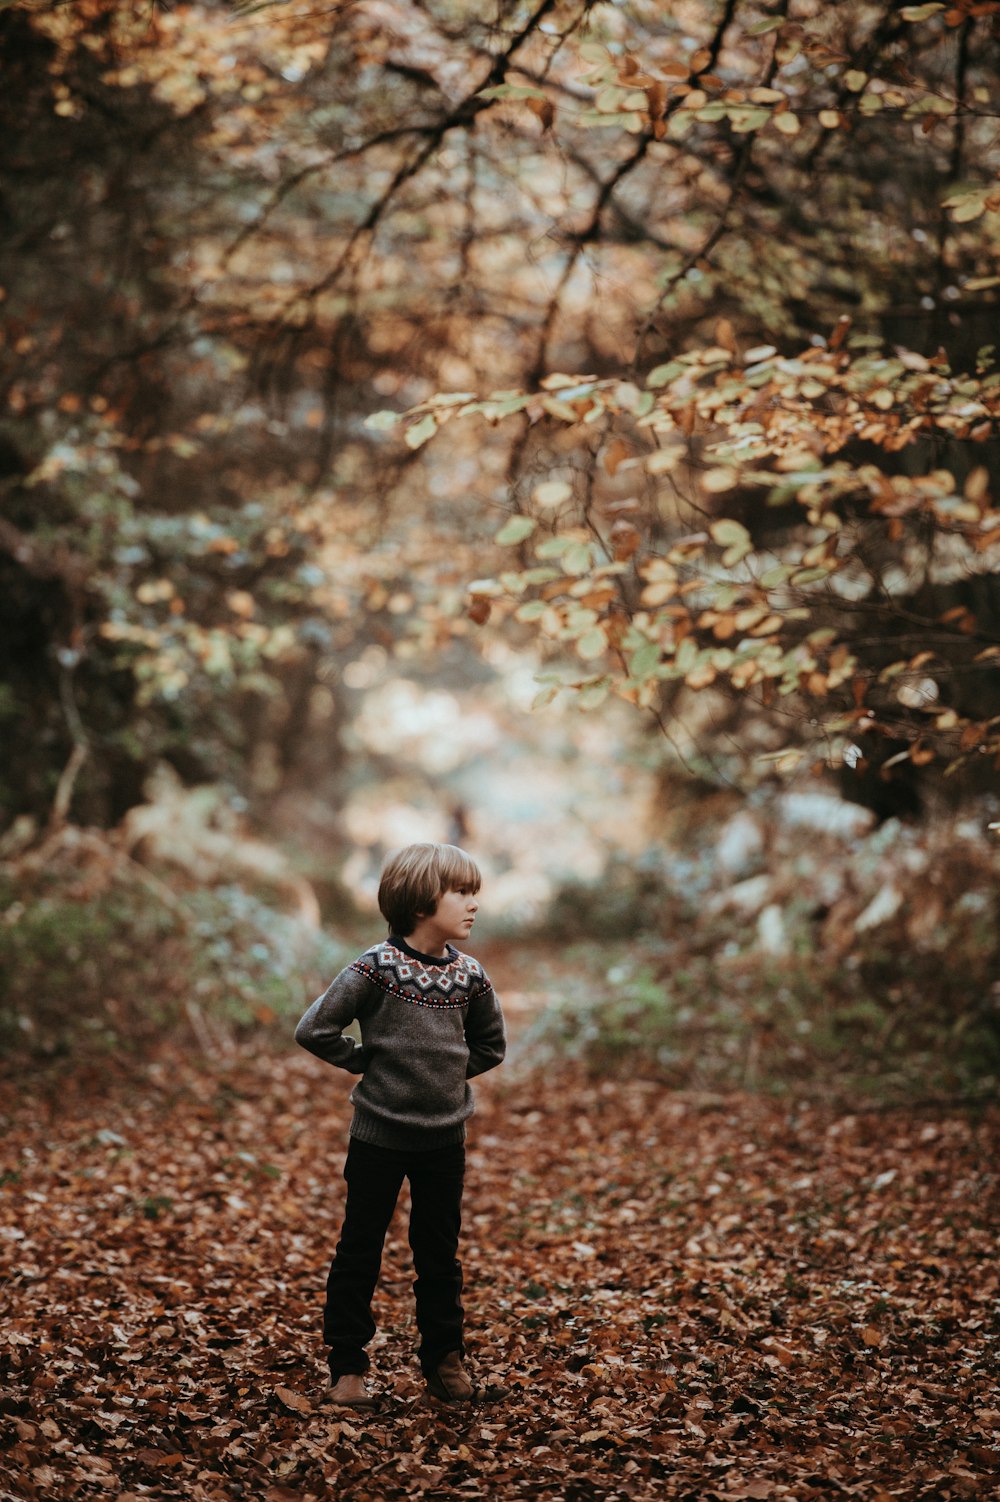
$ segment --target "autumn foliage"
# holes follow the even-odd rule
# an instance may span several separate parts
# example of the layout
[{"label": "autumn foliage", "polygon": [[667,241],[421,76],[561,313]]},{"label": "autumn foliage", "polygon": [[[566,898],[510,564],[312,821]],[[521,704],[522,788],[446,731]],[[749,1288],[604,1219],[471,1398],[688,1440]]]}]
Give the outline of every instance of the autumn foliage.
[{"label": "autumn foliage", "polygon": [[41,1113],[7,1087],[3,1243],[9,1307],[2,1338],[5,1384],[0,1482],[17,1499],[172,1497],[211,1502],[250,1494],[276,1502],[329,1497],[719,1498],[970,1498],[991,1496],[1000,1463],[996,1393],[995,1114],[855,1112],[790,1096],[784,1103],[550,1074],[543,1088],[517,1064],[482,1088],[471,1141],[464,1256],[476,1401],[466,1410],[426,1400],[412,1354],[410,1271],[402,1220],[391,1231],[378,1307],[383,1332],[373,1350],[380,1406],[360,1417],[325,1407],[326,1372],[318,1332],[322,1282],[344,1202],[340,1168],[348,1111],[338,1082],[309,1059],[240,1051],[222,1063],[167,1052],[105,1088],[86,1073],[62,1084]]},{"label": "autumn foliage", "polygon": [[[434,398],[403,428],[406,442],[419,445],[441,424],[473,414],[495,422],[519,412],[529,423],[562,422],[590,434],[600,462],[575,486],[560,465],[498,533],[499,544],[518,547],[527,566],[470,584],[472,618],[486,621],[479,602],[493,602],[552,641],[570,644],[588,671],[553,676],[540,703],[567,687],[592,709],[613,689],[645,708],[657,707],[668,685],[756,692],[764,709],[783,702],[826,732],[826,759],[839,765],[867,732],[901,738],[899,757],[923,766],[940,753],[953,771],[977,753],[1000,752],[995,715],[982,716],[983,684],[994,681],[1000,650],[964,605],[913,617],[918,593],[926,611],[949,578],[993,575],[1000,556],[1000,514],[988,501],[988,471],[978,464],[961,487],[948,469],[892,471],[850,450],[857,441],[894,455],[925,437],[989,438],[1000,414],[1000,377],[956,378],[913,352],[850,358],[838,337],[791,359],[769,345],[738,353],[726,328],[727,342],[655,367],[642,388],[630,381],[548,376],[538,394]],[[881,583],[892,569],[913,589],[901,602]],[[799,754],[782,750],[771,754],[781,766],[795,765]]]},{"label": "autumn foliage", "polygon": [[[8,5],[0,15],[0,41],[9,75],[2,159],[15,208],[0,253],[8,357],[0,529],[6,624],[0,713],[26,722],[33,751],[16,759],[2,793],[7,813],[114,823],[164,756],[190,781],[229,777],[255,798],[310,774],[309,742],[335,749],[349,708],[338,691],[345,663],[371,642],[426,662],[457,637],[492,642],[498,620],[517,615],[514,637],[569,661],[557,679],[587,708],[618,692],[671,723],[701,694],[720,733],[702,732],[705,762],[752,782],[764,756],[806,747],[824,766],[855,758],[975,789],[997,753],[996,482],[997,4],[757,3],[587,5],[565,0],[497,10],[391,0],[317,13],[299,4],[135,6],[92,0],[74,6]],[[380,413],[412,413],[394,442]]]},{"label": "autumn foliage", "polygon": [[[335,843],[367,653],[421,669],[522,653],[541,668],[537,704],[567,699],[600,718],[623,698],[656,726],[669,765],[743,792],[795,768],[877,782],[888,815],[900,773],[957,800],[990,793],[1000,761],[998,416],[1000,2],[901,5],[893,0],[364,1],[349,3],[0,2],[0,303],[0,878],[4,1019],[45,1069],[3,1085],[2,1495],[65,1500],[402,1498],[965,1499],[996,1493],[996,1109],[942,1096],[872,1109],[820,1090],[821,1047],[796,1031],[842,997],[863,1012],[870,1078],[933,980],[920,1041],[989,1083],[996,1053],[992,869],[979,825],[944,857],[918,850],[900,887],[879,852],[850,850],[827,881],[818,837],[797,891],[763,867],[711,911],[683,870],[654,917],[679,935],[634,991],[701,1043],[701,1073],[630,1045],[609,1076],[606,1042],[531,1070],[538,1038],[484,1091],[472,1141],[465,1252],[477,1402],[466,1412],[426,1403],[412,1363],[405,1249],[391,1241],[381,1296],[380,1408],[364,1419],[325,1409],[318,1301],[340,1214],[345,1104],[335,1081],[262,1036],[296,992],[303,882],[249,839],[289,793],[321,791],[322,840]],[[535,1002],[563,999],[556,1027],[578,1042],[586,977],[549,976]],[[717,1016],[749,1036],[736,1081],[709,1055]],[[788,1015],[777,1094],[753,1096],[763,1050]],[[515,997],[533,986],[505,950],[489,968]],[[54,1056],[84,1011],[89,1043],[73,1064]],[[628,1004],[620,977],[586,993]],[[760,934],[800,903],[769,951]],[[329,877],[328,908],[347,914],[346,893]],[[825,992],[818,960],[847,979]]]}]

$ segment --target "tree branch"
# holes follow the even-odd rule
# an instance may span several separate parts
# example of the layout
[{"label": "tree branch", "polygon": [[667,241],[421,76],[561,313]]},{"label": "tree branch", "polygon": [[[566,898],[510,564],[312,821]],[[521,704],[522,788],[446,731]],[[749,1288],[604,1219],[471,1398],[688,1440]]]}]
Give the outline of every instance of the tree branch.
[{"label": "tree branch", "polygon": [[[296,296],[281,320],[285,328],[303,328],[307,326],[310,309],[321,295],[334,286],[362,240],[373,233],[403,185],[417,175],[447,135],[454,129],[468,127],[492,102],[481,97],[483,90],[502,84],[516,54],[550,12],[556,8],[559,0],[541,0],[540,4],[512,39],[504,51],[496,57],[486,77],[476,85],[454,109],[434,126],[424,127],[427,138],[416,154],[400,164],[387,188],[371,206],[362,221],[356,225],[335,265],[315,284]],[[297,321],[292,314],[303,307],[305,311]]]}]

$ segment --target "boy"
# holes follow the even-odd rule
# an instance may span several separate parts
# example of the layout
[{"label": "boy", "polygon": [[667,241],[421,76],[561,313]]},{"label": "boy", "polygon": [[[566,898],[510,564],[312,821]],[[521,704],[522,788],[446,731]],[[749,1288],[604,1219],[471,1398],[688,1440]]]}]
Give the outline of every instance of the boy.
[{"label": "boy", "polygon": [[[375,944],[338,975],[297,1024],[296,1041],[322,1059],[361,1078],[350,1096],[354,1111],[344,1175],[348,1187],[344,1223],[327,1282],[324,1328],[336,1406],[363,1407],[372,1403],[364,1380],[370,1363],[365,1348],[376,1331],[370,1307],[379,1274],[383,1244],[404,1177],[409,1178],[411,1202],[409,1239],[414,1261],[419,1360],[430,1394],[451,1402],[470,1398],[473,1390],[463,1366],[462,1268],[457,1256],[465,1159],[465,1122],[475,1108],[468,1080],[500,1064],[505,1054],[504,1023],[499,1001],[480,963],[453,946],[468,939],[477,912],[481,875],[473,859],[453,844],[408,845],[389,860],[382,874],[377,902],[389,926],[389,941]],[[355,1018],[360,1023],[361,1045],[342,1033]]]}]

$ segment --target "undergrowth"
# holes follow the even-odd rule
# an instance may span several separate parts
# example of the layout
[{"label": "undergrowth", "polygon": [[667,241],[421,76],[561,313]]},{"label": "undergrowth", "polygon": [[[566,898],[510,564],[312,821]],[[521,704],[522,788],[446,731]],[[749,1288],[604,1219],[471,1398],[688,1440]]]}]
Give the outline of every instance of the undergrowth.
[{"label": "undergrowth", "polygon": [[30,890],[15,890],[9,878],[0,878],[0,1045],[5,1053],[45,1060],[81,1050],[127,1050],[180,1024],[197,1032],[199,1042],[212,1048],[245,1027],[265,1028],[299,1014],[311,998],[345,962],[347,952],[336,940],[233,883],[178,891],[117,872],[83,892],[69,890],[59,876],[41,877]]},{"label": "undergrowth", "polygon": [[[756,917],[725,910],[697,893],[686,896],[643,877],[635,905],[643,926],[630,926],[624,890],[614,890],[611,904],[618,916],[617,942],[597,918],[601,895],[576,886],[554,904],[564,969],[550,980],[552,1001],[537,1018],[523,1046],[534,1057],[572,1060],[595,1076],[631,1073],[658,1079],[671,1088],[706,1090],[737,1088],[783,1093],[806,1086],[889,1101],[923,1095],[984,1099],[996,1090],[1000,1074],[1000,909],[995,890],[962,890],[970,869],[942,861],[936,869],[941,879],[913,886],[895,918],[867,930],[852,925],[832,937],[824,914],[793,888],[780,903],[785,941],[783,953],[767,953]],[[645,920],[652,900],[659,898],[659,921],[651,930]],[[921,903],[935,902],[935,923],[921,923]]]},{"label": "undergrowth", "polygon": [[966,1097],[989,1096],[1000,1079],[1000,1015],[989,987],[970,987],[958,973],[931,975],[925,965],[892,965],[890,986],[880,978],[885,957],[873,954],[852,967],[824,967],[815,956],[776,960],[752,955],[723,959],[678,954],[671,945],[638,942],[626,953],[592,945],[574,949],[566,959],[585,973],[538,1016],[523,1044],[534,1058],[574,1060],[596,1076],[629,1074],[658,1079],[671,1088],[705,1090],[736,1088],[782,1093],[807,1085],[891,1100],[924,1093]]}]

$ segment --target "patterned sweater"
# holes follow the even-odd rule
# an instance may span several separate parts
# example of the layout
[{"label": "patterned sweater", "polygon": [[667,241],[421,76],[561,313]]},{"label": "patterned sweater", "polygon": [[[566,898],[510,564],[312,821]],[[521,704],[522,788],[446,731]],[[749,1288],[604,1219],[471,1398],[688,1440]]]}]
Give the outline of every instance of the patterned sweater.
[{"label": "patterned sweater", "polygon": [[[351,1136],[387,1148],[434,1148],[464,1141],[466,1121],[475,1108],[468,1080],[500,1064],[505,1054],[505,1029],[499,1000],[479,961],[449,946],[444,959],[422,956],[395,935],[371,947],[334,979],[326,992],[313,1003],[296,1027],[295,1040],[320,1058],[361,1078],[349,1097],[354,1107]],[[362,1044],[344,1036],[344,1029],[356,1019],[360,1025]]]}]

